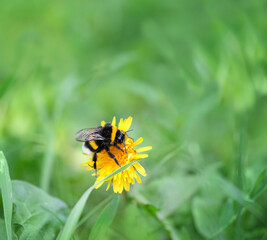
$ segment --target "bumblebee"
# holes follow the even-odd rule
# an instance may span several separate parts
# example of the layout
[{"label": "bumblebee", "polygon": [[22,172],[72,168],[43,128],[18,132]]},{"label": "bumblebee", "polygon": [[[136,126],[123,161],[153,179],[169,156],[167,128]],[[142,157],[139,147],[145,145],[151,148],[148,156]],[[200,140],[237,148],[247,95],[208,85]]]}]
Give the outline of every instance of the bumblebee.
[{"label": "bumblebee", "polygon": [[120,165],[118,161],[114,155],[109,150],[110,146],[114,146],[117,148],[122,151],[124,151],[118,144],[124,143],[125,152],[127,152],[126,149],[125,142],[126,132],[124,132],[120,130],[116,127],[111,125],[111,123],[107,123],[103,126],[105,127],[99,126],[95,128],[89,128],[83,129],[77,132],[76,136],[76,140],[80,142],[84,142],[83,147],[84,152],[88,153],[92,152],[93,154],[94,169],[96,170],[97,154],[98,153],[102,151],[106,151],[108,154],[110,158],[114,159],[114,160],[119,167]]}]

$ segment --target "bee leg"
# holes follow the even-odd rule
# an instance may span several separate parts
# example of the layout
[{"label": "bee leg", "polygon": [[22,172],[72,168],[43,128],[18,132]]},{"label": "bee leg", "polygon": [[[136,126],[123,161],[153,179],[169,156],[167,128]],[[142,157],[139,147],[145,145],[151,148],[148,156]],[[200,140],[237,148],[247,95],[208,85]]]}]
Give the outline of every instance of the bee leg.
[{"label": "bee leg", "polygon": [[125,139],[123,142],[125,150],[126,154],[127,152],[125,143]]},{"label": "bee leg", "polygon": [[95,176],[97,173],[97,168],[96,163],[97,159],[97,155],[95,152],[93,158],[94,165],[93,166],[95,170]]},{"label": "bee leg", "polygon": [[113,158],[117,165],[121,167],[115,156],[110,152],[108,148],[106,148],[107,154],[108,152],[109,157]]},{"label": "bee leg", "polygon": [[94,161],[94,168],[96,171],[97,173],[97,164],[96,166],[97,158],[97,153],[101,152],[103,148],[102,147],[98,147],[95,151],[94,149],[93,163]]},{"label": "bee leg", "polygon": [[123,151],[119,145],[115,144],[115,147],[122,151],[123,153]]}]

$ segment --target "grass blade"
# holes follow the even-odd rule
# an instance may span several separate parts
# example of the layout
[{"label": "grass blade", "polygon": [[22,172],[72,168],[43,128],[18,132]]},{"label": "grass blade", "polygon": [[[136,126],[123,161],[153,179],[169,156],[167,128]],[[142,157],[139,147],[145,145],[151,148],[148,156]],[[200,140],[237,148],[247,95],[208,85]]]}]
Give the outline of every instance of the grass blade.
[{"label": "grass blade", "polygon": [[53,136],[52,136],[48,138],[48,144],[45,155],[43,160],[43,164],[41,174],[40,182],[40,186],[44,191],[49,192],[49,189],[51,177],[54,161],[54,143]]},{"label": "grass blade", "polygon": [[266,174],[267,170],[266,168],[261,171],[261,172],[258,176],[255,182],[253,189],[251,190],[250,197],[254,200],[262,194],[267,188],[266,179]]},{"label": "grass blade", "polygon": [[3,204],[5,222],[7,237],[8,240],[12,240],[12,229],[11,225],[12,215],[12,187],[9,172],[8,165],[4,155],[2,151],[0,151],[0,185],[2,194]]},{"label": "grass blade", "polygon": [[106,198],[101,202],[97,205],[83,217],[80,221],[77,226],[77,228],[81,226],[83,224],[92,216],[98,211],[99,211],[112,200],[113,197],[114,199],[114,195],[110,195],[110,196]]},{"label": "grass blade", "polygon": [[61,233],[58,238],[58,240],[67,240],[71,238],[76,228],[79,219],[85,206],[87,200],[92,191],[97,185],[106,180],[112,177],[122,171],[126,169],[138,161],[138,159],[119,168],[104,178],[96,184],[92,186],[84,192],[80,199],[78,201],[75,205],[70,213],[65,225]]},{"label": "grass blade", "polygon": [[98,217],[90,233],[88,240],[99,240],[103,239],[104,236],[109,227],[113,221],[114,218],[116,214],[119,202],[119,199],[117,195],[103,210]]}]

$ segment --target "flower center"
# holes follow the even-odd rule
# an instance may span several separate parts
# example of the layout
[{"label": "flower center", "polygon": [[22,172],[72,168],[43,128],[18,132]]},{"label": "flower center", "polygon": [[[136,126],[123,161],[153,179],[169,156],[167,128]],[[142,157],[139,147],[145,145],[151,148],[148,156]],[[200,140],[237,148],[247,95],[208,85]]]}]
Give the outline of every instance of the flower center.
[{"label": "flower center", "polygon": [[[109,149],[110,151],[115,157],[121,166],[122,166],[132,161],[133,159],[134,154],[135,156],[136,151],[133,145],[133,140],[127,137],[126,138],[125,144],[127,153],[126,154],[124,144],[118,144],[118,146],[123,150],[121,150],[114,146],[111,146]],[[108,167],[106,166],[112,167],[117,169],[119,167],[116,163],[114,159],[110,157],[106,151],[104,150],[97,154],[97,168]]]}]

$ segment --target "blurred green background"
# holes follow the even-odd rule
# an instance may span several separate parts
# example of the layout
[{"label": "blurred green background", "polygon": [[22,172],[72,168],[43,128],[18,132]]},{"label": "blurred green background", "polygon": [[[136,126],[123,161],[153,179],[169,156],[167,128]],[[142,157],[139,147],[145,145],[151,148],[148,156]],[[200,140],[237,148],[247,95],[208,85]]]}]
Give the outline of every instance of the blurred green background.
[{"label": "blurred green background", "polygon": [[[102,120],[111,121],[113,116],[119,118],[133,116],[133,131],[130,135],[135,139],[141,136],[145,139],[142,146],[153,145],[149,158],[141,161],[148,174],[140,185],[134,185],[128,195],[121,195],[117,215],[103,239],[178,239],[183,240],[222,239],[267,239],[267,196],[266,189],[267,147],[267,77],[266,42],[267,36],[266,1],[245,1],[142,0],[130,1],[114,0],[70,1],[18,0],[0,2],[0,149],[5,153],[9,166],[11,178],[29,182],[43,189],[51,195],[60,199],[72,208],[85,190],[94,183],[95,178],[80,165],[86,158],[81,151],[81,144],[75,141],[75,132],[82,128],[98,126]],[[100,210],[93,209],[114,194],[103,187],[92,193],[84,212],[93,214],[75,231],[75,239],[87,239]]]}]

